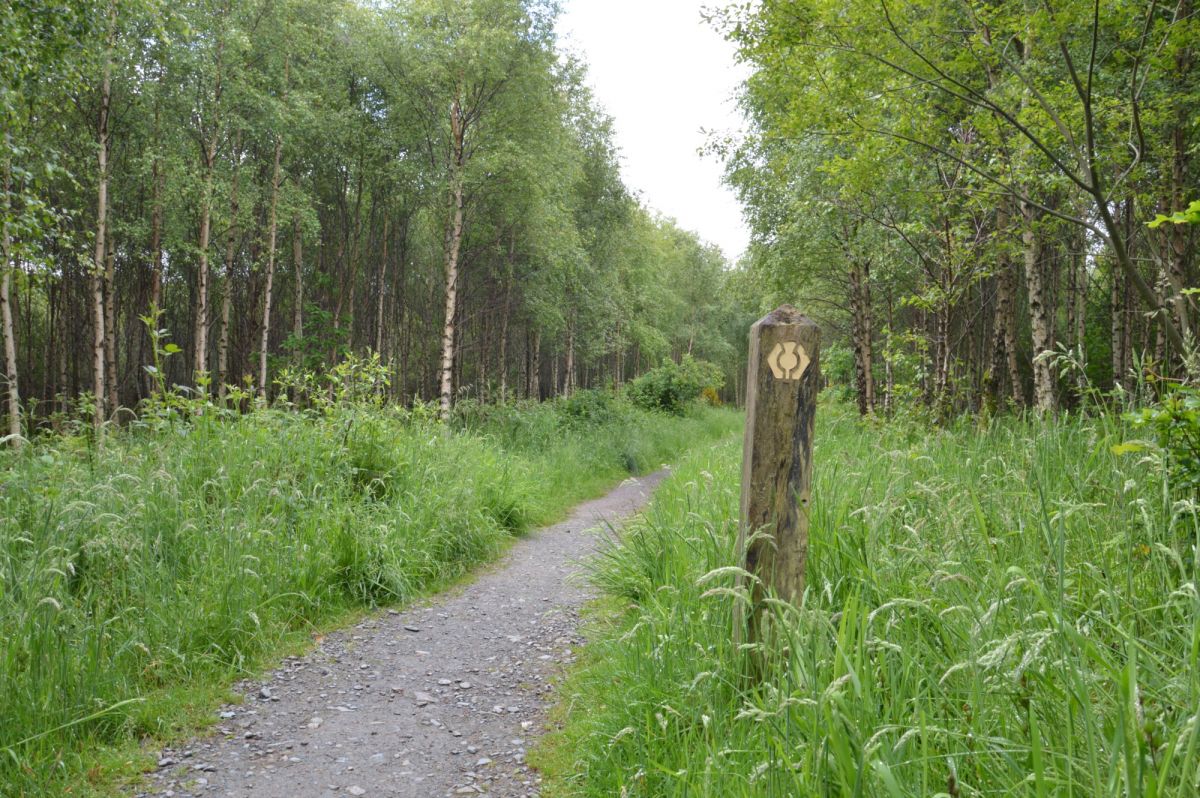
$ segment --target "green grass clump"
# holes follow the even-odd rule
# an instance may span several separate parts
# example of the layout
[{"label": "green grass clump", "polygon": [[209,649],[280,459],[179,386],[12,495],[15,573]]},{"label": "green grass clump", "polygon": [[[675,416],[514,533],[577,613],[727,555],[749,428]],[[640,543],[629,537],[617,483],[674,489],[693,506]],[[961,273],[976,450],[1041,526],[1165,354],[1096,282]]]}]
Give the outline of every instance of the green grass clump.
[{"label": "green grass clump", "polygon": [[684,419],[667,419],[620,407],[612,419],[579,426],[553,405],[495,411],[497,417],[461,426],[454,433],[401,411],[347,407],[308,417],[292,412],[264,411],[233,419],[202,416],[192,421],[115,433],[99,451],[82,439],[44,440],[0,457],[0,796],[80,794],[89,789],[82,773],[103,785],[110,777],[97,767],[96,750],[179,733],[186,705],[211,706],[217,687],[249,673],[320,628],[360,608],[408,600],[457,579],[473,566],[497,556],[513,535],[563,514],[573,503],[634,472],[654,468],[695,441],[729,433],[740,421],[735,413],[700,409]]},{"label": "green grass clump", "polygon": [[[564,727],[537,752],[556,796],[1192,796],[1200,794],[1200,592],[1197,588],[1197,509],[1194,497],[1173,492],[1157,455],[1113,453],[1128,432],[1114,419],[998,419],[938,429],[860,421],[845,407],[825,405],[818,414],[807,593],[798,609],[776,604],[767,609],[781,635],[764,652],[748,653],[732,644],[733,605],[741,599],[726,568],[734,563],[741,449],[733,441],[693,453],[660,490],[645,517],[617,537],[594,564],[594,578],[610,598],[582,665],[564,688]],[[761,680],[747,681],[751,656],[763,663]]]}]

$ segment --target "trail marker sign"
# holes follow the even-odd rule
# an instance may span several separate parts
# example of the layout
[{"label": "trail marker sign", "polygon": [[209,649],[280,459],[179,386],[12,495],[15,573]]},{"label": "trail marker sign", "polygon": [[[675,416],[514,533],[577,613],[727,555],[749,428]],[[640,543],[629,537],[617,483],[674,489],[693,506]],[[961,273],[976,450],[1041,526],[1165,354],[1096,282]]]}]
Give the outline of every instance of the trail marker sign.
[{"label": "trail marker sign", "polygon": [[737,620],[736,638],[747,632],[751,641],[759,638],[761,600],[769,589],[782,599],[793,602],[801,597],[805,585],[812,469],[812,446],[816,400],[819,389],[819,327],[793,307],[785,304],[754,324],[750,331],[738,552],[741,566],[759,580],[747,585],[753,605],[747,628],[745,615]]}]

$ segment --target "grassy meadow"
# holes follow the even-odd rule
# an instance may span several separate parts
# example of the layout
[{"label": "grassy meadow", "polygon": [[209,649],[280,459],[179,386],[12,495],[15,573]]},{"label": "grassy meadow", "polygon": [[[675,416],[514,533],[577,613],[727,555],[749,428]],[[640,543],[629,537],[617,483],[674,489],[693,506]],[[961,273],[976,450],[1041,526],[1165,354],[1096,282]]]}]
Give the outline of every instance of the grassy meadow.
[{"label": "grassy meadow", "polygon": [[[1131,432],[1118,417],[966,420],[943,430],[916,424],[863,422],[845,405],[825,403],[818,412],[807,595],[799,607],[769,606],[779,636],[760,652],[739,651],[731,641],[732,609],[742,598],[727,567],[734,562],[741,445],[732,439],[694,451],[660,489],[644,518],[612,540],[594,564],[592,577],[604,592],[582,664],[563,687],[560,729],[536,753],[554,796],[1073,796],[1192,796],[1200,794],[1200,597],[1197,587],[1197,507],[1193,497],[1172,494],[1160,458],[1150,450],[1120,454]],[[751,656],[763,664],[761,680],[747,680]]]},{"label": "grassy meadow", "polygon": [[737,412],[699,408],[682,417],[646,413],[588,393],[542,406],[460,408],[452,434],[420,412],[341,405],[321,414],[270,411],[123,430],[98,448],[87,436],[41,439],[18,454],[0,451],[0,796],[85,794],[138,767],[136,741],[181,734],[199,718],[209,718],[223,687],[308,641],[313,632],[366,607],[403,602],[445,585],[499,554],[514,535],[561,516],[569,507],[631,474],[651,470],[695,443],[726,436],[741,425]]}]

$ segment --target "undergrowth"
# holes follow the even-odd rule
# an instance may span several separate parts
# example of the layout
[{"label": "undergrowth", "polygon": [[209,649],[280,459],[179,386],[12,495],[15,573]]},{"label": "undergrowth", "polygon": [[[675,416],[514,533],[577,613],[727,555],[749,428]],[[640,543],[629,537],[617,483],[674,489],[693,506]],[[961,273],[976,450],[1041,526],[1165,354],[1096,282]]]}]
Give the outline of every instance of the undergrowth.
[{"label": "undergrowth", "polygon": [[403,602],[461,577],[472,566],[496,557],[512,536],[560,516],[573,504],[633,472],[652,470],[694,442],[726,434],[740,423],[734,412],[698,408],[684,419],[647,414],[616,402],[606,418],[580,424],[562,404],[459,413],[452,434],[423,414],[348,403],[317,413],[263,410],[243,416],[207,413],[185,420],[176,417],[110,435],[102,447],[86,436],[43,439],[0,457],[0,796],[79,794],[113,780],[94,752],[179,733],[185,707],[200,693],[209,708],[218,687],[250,673],[314,630],[360,608]]},{"label": "undergrowth", "polygon": [[[608,545],[593,566],[593,578],[607,596],[582,665],[563,688],[563,727],[535,752],[555,796],[1193,796],[1200,793],[1200,593],[1197,589],[1197,510],[1194,496],[1172,489],[1161,453],[1122,445],[1130,431],[1116,418],[966,420],[947,429],[860,421],[842,405],[824,405],[818,416],[807,591],[799,607],[770,606],[782,636],[762,653],[737,649],[732,641],[733,605],[744,600],[731,577],[738,510],[740,446],[732,441],[694,452],[659,490],[647,514]],[[756,679],[748,657],[763,663]]]}]

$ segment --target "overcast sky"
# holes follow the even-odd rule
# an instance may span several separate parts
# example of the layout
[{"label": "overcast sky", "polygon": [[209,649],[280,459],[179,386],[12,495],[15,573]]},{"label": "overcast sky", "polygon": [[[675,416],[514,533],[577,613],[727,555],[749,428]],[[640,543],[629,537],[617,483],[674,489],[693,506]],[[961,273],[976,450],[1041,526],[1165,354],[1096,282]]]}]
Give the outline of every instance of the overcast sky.
[{"label": "overcast sky", "polygon": [[734,62],[734,48],[700,19],[701,8],[715,0],[564,0],[559,32],[564,47],[582,54],[589,66],[590,81],[598,101],[614,119],[625,182],[651,206],[718,246],[734,261],[744,250],[749,239],[734,195],[721,181],[721,162],[697,153],[706,141],[705,131],[731,131],[741,126],[732,94],[746,72]]}]

